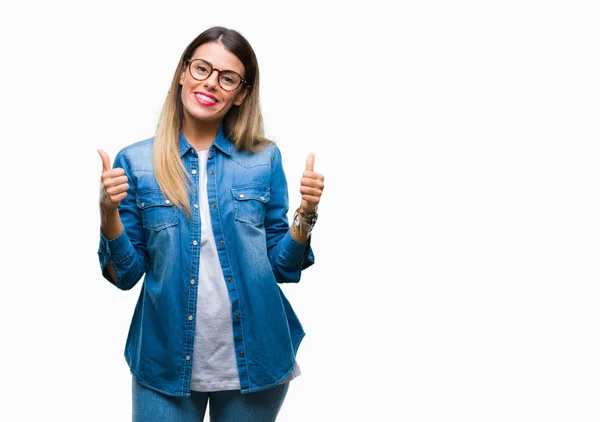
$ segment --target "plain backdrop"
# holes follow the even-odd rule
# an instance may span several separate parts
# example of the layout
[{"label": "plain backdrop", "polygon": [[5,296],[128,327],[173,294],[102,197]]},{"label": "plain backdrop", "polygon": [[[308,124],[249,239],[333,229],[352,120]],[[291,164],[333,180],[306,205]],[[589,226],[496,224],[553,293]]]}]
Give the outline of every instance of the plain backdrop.
[{"label": "plain backdrop", "polygon": [[80,2],[61,0],[4,4],[0,13],[1,72],[0,83],[2,213],[0,374],[2,387],[1,421],[129,421],[132,381],[122,353],[140,285],[124,293],[102,279],[97,257],[99,234],[98,192],[101,163],[96,148],[103,148],[112,159],[121,147],[151,136],[177,62],[187,43],[208,26],[221,25],[239,30],[255,48],[261,71],[261,98],[267,133],[281,148],[293,209],[299,202],[299,183],[308,153],[315,153],[315,170],[325,175],[326,185],[313,238],[316,264],[305,272],[299,284],[282,286],[308,333],[297,355],[303,374],[293,381],[279,421],[533,422],[600,420],[599,268],[600,50],[599,8],[594,1],[454,1],[273,2],[127,1]]}]

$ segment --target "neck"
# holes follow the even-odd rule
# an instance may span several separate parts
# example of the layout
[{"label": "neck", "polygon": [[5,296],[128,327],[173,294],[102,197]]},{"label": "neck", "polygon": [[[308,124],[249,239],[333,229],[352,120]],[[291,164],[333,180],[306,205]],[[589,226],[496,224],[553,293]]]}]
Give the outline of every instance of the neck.
[{"label": "neck", "polygon": [[217,134],[220,127],[220,122],[190,122],[189,119],[184,119],[183,127],[182,130],[185,137],[191,146],[200,151],[208,149],[212,144]]}]

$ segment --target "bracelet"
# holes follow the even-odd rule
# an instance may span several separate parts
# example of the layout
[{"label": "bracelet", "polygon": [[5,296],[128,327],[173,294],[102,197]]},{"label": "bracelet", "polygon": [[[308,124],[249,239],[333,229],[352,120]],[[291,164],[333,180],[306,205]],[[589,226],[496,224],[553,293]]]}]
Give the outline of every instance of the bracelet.
[{"label": "bracelet", "polygon": [[300,215],[304,218],[314,219],[316,220],[318,216],[318,214],[316,210],[312,213],[307,213],[299,212]]},{"label": "bracelet", "polygon": [[[311,213],[301,213],[299,209],[296,209],[294,216],[294,224],[302,235],[305,230],[308,236],[311,232],[317,220],[318,216],[317,212]],[[310,224],[304,221],[299,217],[302,216],[303,218],[310,217]]]}]

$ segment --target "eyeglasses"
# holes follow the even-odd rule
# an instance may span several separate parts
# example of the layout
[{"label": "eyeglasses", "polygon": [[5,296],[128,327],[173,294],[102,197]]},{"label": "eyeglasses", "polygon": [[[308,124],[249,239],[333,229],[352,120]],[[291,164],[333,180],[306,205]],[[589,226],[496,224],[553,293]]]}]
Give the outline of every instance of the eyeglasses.
[{"label": "eyeglasses", "polygon": [[241,84],[248,85],[248,83],[236,72],[232,70],[222,70],[214,68],[209,62],[201,59],[196,59],[192,60],[187,60],[186,63],[188,66],[190,74],[195,80],[202,81],[206,79],[212,75],[213,71],[218,71],[218,82],[221,88],[227,91],[235,91]]}]

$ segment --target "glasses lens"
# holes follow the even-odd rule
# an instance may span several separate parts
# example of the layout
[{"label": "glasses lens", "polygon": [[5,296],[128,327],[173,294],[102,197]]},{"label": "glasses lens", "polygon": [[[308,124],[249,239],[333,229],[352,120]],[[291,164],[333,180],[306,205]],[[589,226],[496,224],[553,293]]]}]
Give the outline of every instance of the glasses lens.
[{"label": "glasses lens", "polygon": [[[199,59],[194,59],[189,64],[190,71],[193,78],[200,81],[207,79],[212,74],[213,70],[212,66],[206,61]],[[218,81],[220,86],[225,90],[230,91],[237,89],[243,80],[240,75],[233,71],[226,70],[224,71],[219,71]]]},{"label": "glasses lens", "polygon": [[240,84],[242,79],[238,74],[232,71],[222,71],[219,75],[219,83],[223,89],[228,90],[233,90],[237,88]]},{"label": "glasses lens", "polygon": [[190,71],[193,77],[198,80],[203,80],[210,76],[212,69],[211,65],[206,62],[202,60],[197,59],[190,62]]}]

